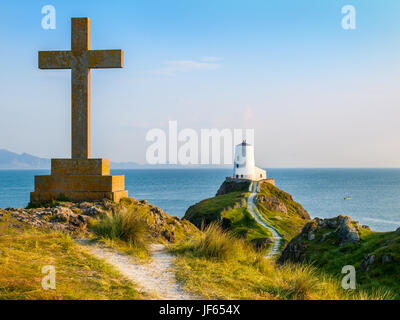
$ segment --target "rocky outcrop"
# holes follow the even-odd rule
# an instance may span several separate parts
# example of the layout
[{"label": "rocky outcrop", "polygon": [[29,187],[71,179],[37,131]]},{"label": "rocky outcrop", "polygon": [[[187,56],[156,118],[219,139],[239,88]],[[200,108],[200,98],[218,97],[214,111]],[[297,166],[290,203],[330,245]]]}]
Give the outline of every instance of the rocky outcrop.
[{"label": "rocky outcrop", "polygon": [[286,215],[288,214],[288,210],[284,203],[277,198],[273,196],[268,196],[260,194],[256,196],[256,202],[263,205],[265,208],[271,210],[280,212],[285,214]]},{"label": "rocky outcrop", "polygon": [[245,192],[249,191],[250,183],[249,181],[235,180],[227,180],[222,183],[216,194],[216,196],[223,195],[232,192]]},{"label": "rocky outcrop", "polygon": [[261,183],[260,188],[260,192],[257,197],[256,200],[258,204],[262,205],[265,209],[282,213],[288,217],[295,216],[299,217],[304,220],[311,220],[310,216],[306,210],[302,206],[302,205],[294,201],[293,197],[288,193],[265,181]]},{"label": "rocky outcrop", "polygon": [[194,236],[200,232],[195,226],[188,221],[175,217],[173,217],[156,206],[149,204],[146,200],[138,201],[132,198],[124,198],[119,205],[110,201],[73,203],[71,202],[61,202],[54,206],[25,209],[17,209],[9,208],[4,210],[0,210],[0,221],[8,219],[12,224],[15,221],[37,228],[45,228],[55,230],[69,234],[86,233],[90,232],[90,227],[91,223],[95,224],[102,217],[114,210],[118,210],[129,207],[142,212],[147,221],[150,236],[158,240],[164,240],[168,242],[174,242],[181,239]]},{"label": "rocky outcrop", "polygon": [[351,243],[356,243],[360,241],[360,231],[363,227],[358,222],[353,220],[349,217],[341,215],[335,218],[323,219],[317,218],[306,224],[301,233],[290,241],[282,253],[278,261],[279,263],[283,263],[287,261],[296,262],[303,262],[307,260],[311,260],[312,254],[312,246],[313,242],[326,242],[335,246],[342,246]]},{"label": "rocky outcrop", "polygon": [[25,209],[18,209],[8,208],[4,210],[0,217],[3,220],[7,218],[38,228],[46,228],[72,234],[79,232],[85,232],[91,218],[105,213],[105,209],[101,203],[74,203],[66,202],[53,207],[48,207]]},{"label": "rocky outcrop", "polygon": [[147,220],[151,232],[153,237],[157,238],[161,237],[168,242],[174,242],[178,240],[182,240],[184,238],[190,238],[198,234],[199,234],[199,229],[188,221],[180,218],[171,216],[158,207],[147,203],[144,205],[147,206],[149,215]]}]

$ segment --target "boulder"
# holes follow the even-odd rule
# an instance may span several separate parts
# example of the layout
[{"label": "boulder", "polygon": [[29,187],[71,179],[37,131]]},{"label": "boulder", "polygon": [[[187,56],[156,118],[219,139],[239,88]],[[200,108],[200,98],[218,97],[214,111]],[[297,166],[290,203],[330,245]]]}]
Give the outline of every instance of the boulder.
[{"label": "boulder", "polygon": [[96,206],[90,206],[83,209],[82,214],[88,216],[93,217],[97,216],[101,216],[105,214],[105,210],[103,210],[100,206],[94,205]]},{"label": "boulder", "polygon": [[328,238],[332,245],[337,245],[342,246],[348,244],[360,242],[360,230],[364,228],[357,222],[352,220],[351,218],[340,215],[339,217],[324,219],[316,218],[306,224],[300,234],[293,238],[282,252],[278,260],[279,263],[283,263],[287,261],[296,262],[302,262],[307,259],[312,260],[312,253],[309,249],[311,244],[315,240],[323,242]]},{"label": "boulder", "polygon": [[366,272],[369,270],[370,264],[371,266],[374,262],[376,257],[375,254],[368,254],[368,255],[364,257],[361,265],[361,269]]},{"label": "boulder", "polygon": [[175,240],[175,232],[173,231],[168,230],[165,230],[162,232],[162,236],[169,242],[174,242]]},{"label": "boulder", "polygon": [[286,215],[287,215],[288,210],[284,203],[275,197],[273,196],[267,196],[260,194],[256,196],[256,202],[261,204],[267,209],[280,212]]},{"label": "boulder", "polygon": [[340,245],[343,245],[347,243],[352,243],[360,241],[360,236],[358,231],[360,228],[359,223],[354,221],[349,217],[338,216],[338,227],[336,231],[336,233],[339,239]]}]

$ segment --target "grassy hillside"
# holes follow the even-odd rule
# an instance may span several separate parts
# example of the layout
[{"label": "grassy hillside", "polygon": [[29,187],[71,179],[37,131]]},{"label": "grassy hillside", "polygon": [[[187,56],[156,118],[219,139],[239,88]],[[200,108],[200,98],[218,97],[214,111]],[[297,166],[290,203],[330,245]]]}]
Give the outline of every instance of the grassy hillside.
[{"label": "grassy hillside", "polygon": [[177,279],[183,283],[185,289],[200,296],[211,299],[248,299],[287,300],[298,299],[302,300],[321,299],[332,299],[336,300],[353,299],[388,299],[390,295],[385,294],[378,290],[373,290],[369,293],[361,290],[351,291],[346,291],[341,288],[339,281],[315,268],[308,265],[301,265],[287,264],[283,266],[276,266],[272,259],[265,259],[262,254],[257,251],[245,241],[236,238],[231,233],[211,224],[201,237],[187,242],[172,246],[169,250],[176,255],[175,264],[177,268],[176,273]]},{"label": "grassy hillside", "polygon": [[318,265],[322,267],[328,272],[335,274],[339,274],[344,265],[352,265],[356,268],[357,274],[357,282],[360,287],[366,289],[372,289],[378,287],[388,288],[400,298],[400,233],[392,232],[385,233],[369,232],[365,232],[361,237],[361,242],[358,244],[350,244],[340,247],[333,247],[328,243],[320,244],[316,242],[311,245],[309,249],[312,253],[312,259],[318,261]]},{"label": "grassy hillside", "polygon": [[296,235],[300,233],[305,224],[310,220],[310,216],[300,204],[294,201],[291,195],[268,183],[265,182],[260,184],[260,191],[257,197],[257,207],[262,215],[282,236],[284,240],[289,241]]},{"label": "grassy hillside", "polygon": [[207,199],[203,200],[189,208],[184,215],[184,219],[188,220],[199,228],[201,228],[203,224],[206,225],[210,224],[212,222],[217,221],[222,219],[222,211],[228,211],[236,207],[245,206],[246,204],[246,198],[248,194],[248,189],[244,191],[236,191],[220,195]]},{"label": "grassy hillside", "polygon": [[228,229],[236,236],[240,238],[244,238],[252,242],[258,247],[267,247],[272,236],[270,231],[256,222],[249,213],[247,207],[247,199],[249,192],[250,182],[244,182],[235,183],[231,182],[224,182],[218,191],[216,196],[212,198],[206,199],[190,207],[187,211],[184,217],[199,228],[205,227],[213,222],[220,222],[223,228]]},{"label": "grassy hillside", "polygon": [[[10,300],[21,299],[27,300],[48,299],[143,299],[142,295],[135,289],[129,281],[124,278],[116,271],[108,265],[83,252],[77,244],[68,235],[53,231],[34,228],[3,217],[0,224],[0,299]],[[41,285],[42,278],[46,276],[40,272],[45,265],[53,265],[56,269],[56,290],[44,290]]]},{"label": "grassy hillside", "polygon": [[[173,217],[147,202],[126,198],[118,204],[108,201],[92,203],[88,202],[76,203],[58,201],[49,203],[44,207],[0,210],[0,299],[98,299],[142,299],[143,295],[137,292],[132,284],[107,264],[87,254],[75,240],[80,239],[89,239],[100,242],[125,254],[133,255],[141,262],[149,259],[148,244],[153,243],[177,243],[198,236],[201,232],[188,221]],[[41,270],[45,265],[53,265],[56,269],[56,290],[43,290],[41,286],[42,275]]]},{"label": "grassy hillside", "polygon": [[[348,264],[356,268],[356,280],[358,288],[369,290],[380,288],[384,290],[390,290],[396,297],[400,299],[400,230],[393,232],[378,233],[363,227],[348,217],[340,216],[336,218],[314,220],[305,227],[301,234],[291,241],[281,255],[280,261],[311,263],[337,278],[342,278],[341,269]],[[343,221],[341,226],[337,221]]]},{"label": "grassy hillside", "polygon": [[[190,221],[198,227],[201,228],[203,224],[206,226],[212,222],[217,221],[221,222],[223,227],[232,231],[235,235],[245,238],[262,247],[267,246],[272,236],[270,231],[256,222],[251,216],[247,209],[247,199],[249,195],[250,182],[243,182],[225,181],[221,186],[215,197],[204,200],[190,207],[183,218]],[[261,183],[260,190],[256,200],[258,209],[267,222],[278,230],[283,237],[284,241],[288,241],[301,231],[302,228],[309,219],[309,215],[300,204],[294,201],[292,197],[287,193],[268,183]]]}]

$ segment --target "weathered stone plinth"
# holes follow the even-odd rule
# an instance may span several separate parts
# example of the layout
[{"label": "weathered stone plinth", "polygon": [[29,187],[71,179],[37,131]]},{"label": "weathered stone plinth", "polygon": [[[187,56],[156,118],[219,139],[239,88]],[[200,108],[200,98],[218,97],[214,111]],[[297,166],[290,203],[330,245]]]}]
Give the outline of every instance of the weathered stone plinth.
[{"label": "weathered stone plinth", "polygon": [[107,159],[52,159],[51,164],[51,175],[47,175],[35,176],[35,191],[31,193],[31,202],[36,203],[54,200],[62,198],[66,198],[71,201],[91,201],[107,199],[117,202],[124,197],[128,197],[128,191],[124,190],[124,175],[110,175],[110,161]]}]

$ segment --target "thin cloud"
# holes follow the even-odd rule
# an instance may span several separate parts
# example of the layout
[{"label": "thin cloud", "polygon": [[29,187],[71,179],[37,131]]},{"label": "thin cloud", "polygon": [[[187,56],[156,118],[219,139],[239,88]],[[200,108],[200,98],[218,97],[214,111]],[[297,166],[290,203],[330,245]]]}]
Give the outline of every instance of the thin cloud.
[{"label": "thin cloud", "polygon": [[222,58],[218,57],[205,56],[205,57],[200,58],[201,61],[210,62],[218,62],[222,60]]},{"label": "thin cloud", "polygon": [[166,61],[165,66],[159,69],[151,71],[152,74],[162,75],[169,76],[174,76],[178,74],[178,73],[182,73],[201,70],[214,70],[219,68],[222,66],[219,64],[214,62],[210,62],[190,60],[177,60],[173,61]]}]

